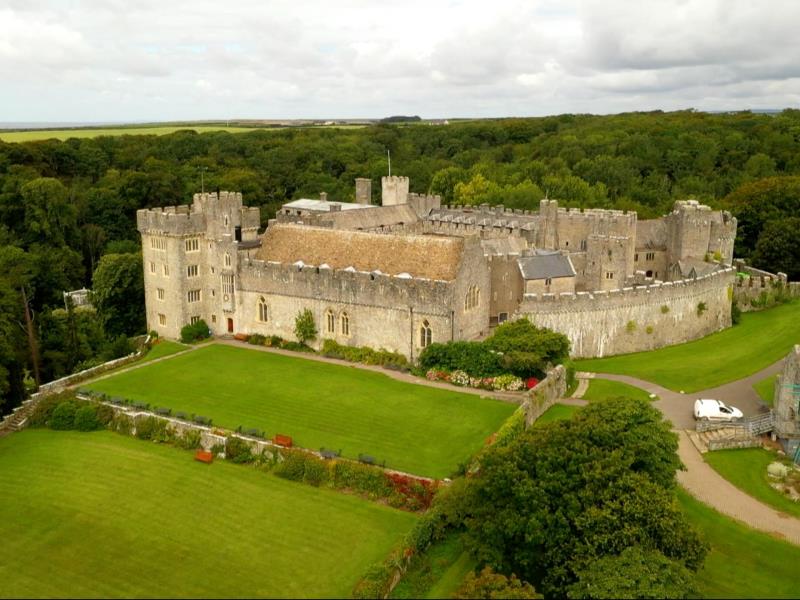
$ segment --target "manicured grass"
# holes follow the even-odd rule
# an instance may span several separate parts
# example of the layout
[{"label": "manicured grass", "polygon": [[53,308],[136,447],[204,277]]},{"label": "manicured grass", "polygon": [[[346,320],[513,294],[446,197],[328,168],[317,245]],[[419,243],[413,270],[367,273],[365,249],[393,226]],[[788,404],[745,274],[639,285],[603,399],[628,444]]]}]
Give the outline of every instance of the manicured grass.
[{"label": "manicured grass", "polygon": [[743,314],[741,322],[733,327],[696,341],[652,351],[597,359],[580,360],[575,363],[578,370],[602,373],[626,374],[657,383],[676,392],[682,390],[689,393],[718,386],[750,375],[779,360],[789,352],[793,345],[800,342],[800,302],[795,301],[767,310]]},{"label": "manicured grass", "polygon": [[547,423],[559,420],[570,419],[572,416],[580,407],[572,405],[568,405],[556,403],[541,415],[535,422],[537,424]]},{"label": "manicured grass", "polygon": [[258,427],[271,436],[277,433],[292,436],[296,445],[314,449],[324,447],[341,450],[346,457],[357,458],[359,453],[369,454],[390,467],[422,475],[445,477],[454,472],[460,463],[479,450],[483,443],[517,407],[511,404],[456,392],[401,382],[380,373],[226,345],[213,344],[167,360],[116,375],[87,386],[103,392],[212,418],[215,425],[231,428]]},{"label": "manicured grass", "polygon": [[153,346],[151,348],[146,355],[140,362],[147,362],[188,350],[192,347],[190,346],[167,340],[159,340],[159,342]]},{"label": "manicured grass", "polygon": [[390,598],[450,598],[454,592],[458,590],[467,574],[473,570],[476,564],[475,560],[464,550],[457,534],[453,534],[431,546],[425,553],[416,558],[390,595]]},{"label": "manicured grass", "polygon": [[210,126],[188,126],[181,126],[127,127],[120,127],[89,129],[62,129],[0,132],[0,140],[11,143],[53,139],[65,140],[71,138],[93,138],[103,136],[136,135],[162,135],[184,130],[192,130],[200,133],[214,131],[226,131],[230,133],[240,133],[254,130],[254,128],[240,127]]},{"label": "manicured grass", "polygon": [[0,439],[0,597],[347,597],[368,566],[383,559],[415,521],[415,516],[351,496],[287,481],[253,468],[217,461],[210,466],[193,461],[192,453],[107,432],[82,433],[28,430]]},{"label": "manicured grass", "polygon": [[781,511],[794,516],[800,518],[800,505],[770,486],[767,471],[767,466],[778,459],[777,455],[762,448],[750,448],[746,449],[720,450],[704,454],[707,463],[721,475],[747,494]]},{"label": "manicured grass", "polygon": [[799,588],[797,566],[800,562],[800,547],[754,530],[722,515],[695,499],[683,490],[678,489],[678,500],[684,512],[693,525],[711,545],[711,550],[697,576],[697,586],[701,596],[709,598],[797,598]]},{"label": "manicured grass", "polygon": [[774,386],[777,375],[772,375],[754,384],[753,387],[760,397],[768,406],[772,407],[774,400]]},{"label": "manicured grass", "polygon": [[589,387],[582,398],[588,401],[593,401],[602,400],[610,398],[623,397],[648,401],[652,400],[647,392],[637,387],[621,382],[598,378],[589,380]]}]

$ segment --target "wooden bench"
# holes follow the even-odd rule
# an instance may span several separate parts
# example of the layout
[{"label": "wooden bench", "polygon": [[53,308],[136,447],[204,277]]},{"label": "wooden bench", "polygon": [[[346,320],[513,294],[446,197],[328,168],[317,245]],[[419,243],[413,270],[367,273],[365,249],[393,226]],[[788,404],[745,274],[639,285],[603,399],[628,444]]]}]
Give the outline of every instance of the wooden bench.
[{"label": "wooden bench", "polygon": [[197,461],[209,464],[213,462],[213,455],[211,452],[198,449],[195,453],[194,457]]},{"label": "wooden bench", "polygon": [[276,434],[273,439],[273,443],[282,447],[291,448],[293,445],[293,441],[291,437],[286,435]]}]

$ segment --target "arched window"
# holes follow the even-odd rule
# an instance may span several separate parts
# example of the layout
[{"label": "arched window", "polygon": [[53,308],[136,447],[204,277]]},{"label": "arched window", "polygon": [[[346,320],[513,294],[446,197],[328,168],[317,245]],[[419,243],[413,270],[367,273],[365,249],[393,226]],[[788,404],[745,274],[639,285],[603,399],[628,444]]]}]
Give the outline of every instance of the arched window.
[{"label": "arched window", "polygon": [[231,255],[228,253],[226,253],[224,257],[224,263],[225,267],[230,267],[231,265]]},{"label": "arched window", "polygon": [[335,316],[332,310],[327,310],[326,313],[326,332],[330,334],[335,334]]},{"label": "arched window", "polygon": [[479,305],[480,292],[479,288],[475,285],[471,285],[468,289],[465,296],[465,300],[464,304],[465,310],[471,310]]},{"label": "arched window", "polygon": [[420,328],[420,347],[424,348],[430,345],[432,341],[432,331],[429,322],[426,320],[424,320]]},{"label": "arched window", "polygon": [[349,320],[349,316],[346,312],[342,312],[340,316],[340,326],[341,334],[345,336],[350,336]]},{"label": "arched window", "polygon": [[269,319],[269,312],[268,305],[264,297],[260,297],[258,303],[258,320],[261,322],[267,322]]}]

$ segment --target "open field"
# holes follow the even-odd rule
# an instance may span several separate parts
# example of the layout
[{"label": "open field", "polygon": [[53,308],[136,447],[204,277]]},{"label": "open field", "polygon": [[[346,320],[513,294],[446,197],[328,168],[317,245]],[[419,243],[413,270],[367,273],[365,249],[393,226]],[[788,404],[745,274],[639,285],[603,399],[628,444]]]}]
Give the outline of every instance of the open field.
[{"label": "open field", "polygon": [[85,433],[28,430],[0,439],[0,565],[1,597],[346,597],[367,568],[384,557],[414,523],[416,516],[347,495],[291,482],[253,469],[219,461],[210,466],[193,461],[189,452],[104,432]]},{"label": "open field", "polygon": [[798,594],[797,564],[800,564],[800,547],[756,531],[722,515],[695,499],[684,490],[678,489],[678,500],[689,520],[710,544],[712,549],[697,576],[697,585],[700,596],[710,598],[796,598]]},{"label": "open field", "polygon": [[226,131],[230,133],[239,133],[251,131],[257,128],[243,127],[227,127],[222,126],[162,126],[140,127],[122,127],[100,128],[40,130],[18,131],[0,131],[0,140],[7,142],[22,142],[53,139],[64,140],[72,138],[93,138],[103,136],[136,135],[162,135],[184,130],[192,130],[199,133],[215,131]]},{"label": "open field", "polygon": [[588,401],[593,401],[602,400],[610,398],[621,397],[651,401],[648,393],[640,388],[621,382],[598,378],[590,379],[588,388],[582,398]]},{"label": "open field", "polygon": [[106,393],[213,418],[213,424],[236,429],[239,425],[264,429],[270,437],[277,433],[292,436],[296,445],[314,449],[325,447],[343,451],[344,457],[357,458],[359,453],[369,454],[390,467],[418,474],[441,478],[449,475],[465,460],[480,449],[484,442],[516,409],[516,405],[456,392],[400,382],[380,373],[249,349],[212,344],[179,356],[92,383],[86,386]]},{"label": "open field", "polygon": [[778,458],[775,454],[762,448],[749,448],[747,449],[724,450],[709,452],[704,455],[706,462],[720,474],[738,488],[761,502],[800,519],[800,505],[770,486],[767,474],[767,466]]},{"label": "open field", "polygon": [[753,387],[760,397],[768,406],[772,407],[774,401],[775,381],[778,375],[771,375],[753,385]]},{"label": "open field", "polygon": [[674,391],[683,390],[688,393],[715,387],[750,375],[783,358],[795,343],[800,343],[800,302],[795,301],[767,310],[743,314],[741,321],[738,325],[696,341],[652,351],[597,359],[580,360],[575,363],[578,370],[630,375],[659,384]]}]

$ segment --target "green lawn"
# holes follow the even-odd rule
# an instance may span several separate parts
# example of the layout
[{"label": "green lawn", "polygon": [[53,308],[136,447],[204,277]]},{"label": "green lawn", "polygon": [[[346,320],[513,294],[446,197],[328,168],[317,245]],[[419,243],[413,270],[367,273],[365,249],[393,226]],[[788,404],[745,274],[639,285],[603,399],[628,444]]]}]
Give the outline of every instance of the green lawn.
[{"label": "green lawn", "polygon": [[794,302],[759,312],[744,313],[738,325],[696,341],[652,351],[611,357],[576,361],[577,370],[601,373],[626,374],[657,383],[675,391],[683,390],[688,393],[718,386],[750,375],[774,363],[786,355],[795,343],[800,343],[800,302]]},{"label": "green lawn", "polygon": [[721,475],[743,491],[764,503],[769,505],[779,510],[800,518],[800,505],[770,486],[766,468],[769,464],[777,460],[777,455],[762,448],[723,450],[711,452],[704,455],[706,462]]},{"label": "green lawn", "polygon": [[768,406],[772,407],[774,400],[774,387],[777,374],[775,375],[769,376],[753,385],[753,387],[761,398]]},{"label": "green lawn", "polygon": [[188,350],[192,347],[191,346],[167,340],[159,340],[159,342],[153,346],[151,348],[146,355],[140,362],[147,362]]},{"label": "green lawn", "polygon": [[107,432],[82,433],[28,430],[0,439],[0,597],[347,597],[368,566],[382,560],[414,523],[416,516],[347,495],[287,481],[253,468],[218,461],[209,466],[193,461],[192,453]]},{"label": "green lawn", "polygon": [[390,598],[451,598],[461,585],[468,573],[474,570],[476,562],[463,548],[458,534],[454,534],[434,544],[423,554],[415,558],[408,570],[390,595]]},{"label": "green lawn", "polygon": [[559,420],[570,419],[572,416],[580,407],[572,405],[568,405],[557,403],[553,405],[538,418],[535,422],[537,424],[547,423]]},{"label": "green lawn", "polygon": [[120,127],[100,128],[66,129],[36,130],[26,131],[0,131],[0,140],[11,143],[53,139],[65,140],[71,138],[93,138],[101,136],[140,135],[162,135],[184,130],[192,130],[199,133],[215,131],[226,131],[232,133],[238,133],[251,131],[255,128],[243,127],[205,126],[188,126]]},{"label": "green lawn", "polygon": [[610,398],[623,397],[635,399],[641,399],[645,401],[652,401],[648,393],[640,388],[625,383],[599,378],[589,379],[589,386],[582,398],[588,401],[593,401],[602,400]]},{"label": "green lawn", "polygon": [[393,468],[440,478],[452,474],[460,463],[479,450],[484,442],[516,409],[516,405],[451,391],[400,382],[381,373],[226,345],[212,344],[170,359],[126,372],[92,383],[88,387],[112,394],[213,418],[214,424],[230,428],[240,426],[262,428],[270,436],[279,433],[292,436],[297,445],[314,449],[325,447],[342,450],[344,456],[355,458],[361,453],[369,454]]},{"label": "green lawn", "polygon": [[684,512],[695,527],[711,545],[711,551],[697,577],[697,584],[701,596],[709,598],[796,598],[800,589],[797,567],[800,562],[800,546],[796,546],[752,529],[722,515],[695,499],[683,490],[678,489],[678,498]]}]

